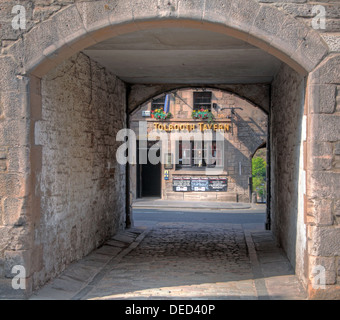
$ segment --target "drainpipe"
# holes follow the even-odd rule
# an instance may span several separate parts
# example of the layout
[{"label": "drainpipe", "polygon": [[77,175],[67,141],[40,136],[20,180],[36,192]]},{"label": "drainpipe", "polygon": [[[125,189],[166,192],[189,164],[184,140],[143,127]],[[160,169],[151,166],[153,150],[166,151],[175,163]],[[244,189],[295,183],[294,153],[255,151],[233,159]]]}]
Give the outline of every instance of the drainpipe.
[{"label": "drainpipe", "polygon": [[271,112],[272,104],[271,100],[272,92],[271,86],[270,85],[269,92],[269,110],[268,115],[267,136],[267,184],[266,207],[266,216],[265,229],[267,230],[271,230],[271,134],[270,136],[271,130]]},{"label": "drainpipe", "polygon": [[[125,208],[126,212],[126,228],[128,229],[132,227],[133,226],[132,213],[132,208],[130,202],[130,165],[131,164],[127,163],[125,168],[126,178],[126,188],[125,192],[126,200],[126,204]],[[129,112],[129,102],[128,104],[130,91],[131,89],[129,85],[125,85],[126,91],[126,99],[125,103],[126,107],[126,127],[129,128],[130,115]]]}]

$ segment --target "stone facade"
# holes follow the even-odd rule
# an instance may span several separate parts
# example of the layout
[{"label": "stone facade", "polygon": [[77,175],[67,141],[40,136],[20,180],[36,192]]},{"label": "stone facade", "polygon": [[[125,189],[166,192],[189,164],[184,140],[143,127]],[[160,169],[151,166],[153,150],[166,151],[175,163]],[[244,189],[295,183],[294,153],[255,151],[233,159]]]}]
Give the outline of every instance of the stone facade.
[{"label": "stone facade", "polygon": [[[289,151],[289,159],[296,159],[300,151],[298,187],[280,189],[280,196],[288,200],[295,190],[299,192],[296,208],[287,204],[288,220],[281,219],[287,227],[286,233],[294,235],[294,229],[299,229],[296,246],[305,259],[296,259],[297,273],[302,274],[308,286],[311,298],[339,297],[339,185],[339,100],[338,95],[340,55],[339,20],[339,1],[280,0],[184,1],[175,0],[165,1],[134,0],[114,1],[109,0],[93,1],[59,0],[25,1],[27,20],[26,29],[16,30],[11,26],[13,6],[24,2],[7,0],[0,3],[1,45],[0,68],[0,209],[1,295],[12,291],[3,291],[3,284],[7,285],[11,267],[15,264],[25,265],[28,274],[27,281],[32,284],[32,277],[38,279],[40,275],[33,276],[41,267],[43,259],[42,239],[35,240],[40,224],[40,207],[48,208],[52,200],[43,203],[39,190],[48,194],[48,187],[39,184],[47,153],[43,157],[44,148],[37,144],[43,136],[35,136],[42,116],[40,81],[47,73],[69,58],[85,48],[119,34],[150,28],[175,26],[201,28],[226,34],[245,41],[258,47],[278,58],[305,78],[304,101],[304,118],[298,113],[299,132],[288,124],[285,135],[280,134],[280,128],[272,128],[276,138],[296,134],[300,137],[290,137],[281,149]],[[281,177],[290,181],[297,166],[288,167],[276,157],[281,153],[280,148],[272,151],[271,160],[273,165],[272,178]],[[326,289],[313,288],[313,267],[320,263],[326,268]],[[321,4],[326,10],[326,29],[310,28],[315,17],[313,10],[315,4]],[[275,83],[285,83],[284,88],[289,88],[288,78],[302,86],[299,77],[283,68]],[[289,99],[296,104],[293,114],[301,111],[299,90],[294,89]],[[294,262],[293,241],[281,238],[282,242]],[[277,124],[283,109],[275,106],[271,115]],[[279,85],[271,87],[273,97],[278,97]],[[303,139],[304,123],[306,123],[306,139]],[[272,211],[279,203],[274,199]],[[303,170],[307,176],[303,184]],[[288,173],[276,172],[281,168]],[[297,261],[304,261],[303,268]],[[303,235],[306,227],[306,243]],[[277,98],[280,105],[285,102]],[[271,190],[278,190],[275,184]],[[294,214],[298,220],[293,223]],[[78,234],[78,228],[72,234]]]},{"label": "stone facade", "polygon": [[[211,108],[214,119],[211,131],[214,132],[213,125],[229,126],[229,131],[224,133],[224,151],[222,172],[215,174],[206,172],[204,167],[200,168],[176,168],[175,163],[169,171],[169,180],[164,180],[162,175],[161,192],[161,198],[165,200],[210,201],[250,202],[249,178],[251,177],[251,163],[252,157],[258,148],[266,144],[267,132],[267,115],[257,107],[235,95],[222,91],[205,89],[205,92],[211,92],[211,107],[214,103],[217,109]],[[202,121],[194,120],[191,116],[193,109],[193,99],[194,89],[184,89],[170,94],[170,111],[173,117],[163,122],[141,115],[147,110],[151,112],[153,102],[148,102],[133,112],[130,118],[130,128],[136,132],[137,138],[139,134],[139,121],[147,121],[148,133],[154,129],[154,124],[161,124],[167,127],[176,125],[195,126],[198,132],[202,132],[205,125],[209,125],[207,120]],[[203,192],[195,191],[187,192],[173,191],[173,178],[193,177],[198,179],[221,178],[227,178],[227,190],[222,192],[214,192],[208,191]],[[135,199],[137,194],[136,177],[136,166],[131,166],[131,186]],[[169,135],[169,146],[167,152],[171,152],[171,140],[177,139],[171,136],[181,130],[173,130]],[[161,170],[163,173],[166,168],[162,164]],[[156,132],[163,132],[157,128]],[[189,133],[188,129],[183,131]]]}]

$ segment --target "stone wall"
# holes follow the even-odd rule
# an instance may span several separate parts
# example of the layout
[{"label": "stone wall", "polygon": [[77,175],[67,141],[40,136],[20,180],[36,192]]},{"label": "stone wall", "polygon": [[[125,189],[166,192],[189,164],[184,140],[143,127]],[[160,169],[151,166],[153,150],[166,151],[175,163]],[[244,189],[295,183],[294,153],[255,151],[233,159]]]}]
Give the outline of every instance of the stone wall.
[{"label": "stone wall", "polygon": [[35,143],[42,146],[42,165],[38,188],[41,196],[41,215],[40,224],[35,231],[35,244],[42,247],[40,270],[33,275],[33,289],[60,272],[67,264],[84,256],[100,245],[120,228],[124,228],[125,202],[125,168],[116,162],[116,150],[118,146],[116,139],[116,133],[125,126],[125,86],[121,81],[81,53],[64,62],[56,69],[48,73],[42,80],[42,120],[36,123]]},{"label": "stone wall", "polygon": [[[307,183],[306,216],[308,232],[309,276],[310,280],[309,293],[311,297],[318,299],[340,299],[340,209],[340,123],[340,96],[339,92],[340,74],[338,70],[340,63],[340,55],[333,55],[320,65],[309,77],[308,104],[308,128],[306,153]],[[320,267],[325,269],[325,288],[312,286],[320,273]]]},{"label": "stone wall", "polygon": [[[313,83],[321,86],[313,92],[311,107],[320,108],[315,115],[311,110],[308,116],[308,141],[307,194],[308,205],[305,211],[310,221],[308,227],[308,245],[310,257],[309,268],[323,260],[327,267],[327,286],[339,291],[339,249],[338,245],[339,187],[339,131],[338,108],[331,111],[332,102],[339,84],[339,57],[333,58],[339,50],[339,13],[340,4],[338,0],[208,0],[187,1],[133,0],[116,1],[112,0],[5,0],[0,2],[0,48],[1,52],[0,61],[0,222],[0,279],[7,275],[8,267],[16,263],[28,266],[40,263],[40,250],[32,245],[33,227],[37,225],[36,216],[31,199],[36,187],[33,167],[38,165],[32,155],[35,149],[32,128],[32,96],[30,79],[34,76],[39,79],[60,62],[85,48],[122,32],[130,32],[147,25],[163,25],[164,20],[169,19],[171,24],[177,21],[190,20],[193,25],[209,29],[214,24],[214,29],[245,40],[272,54],[302,73],[313,73]],[[10,24],[13,18],[12,9],[15,4],[25,5],[27,22],[26,29],[14,30]],[[312,30],[311,25],[313,17],[312,7],[318,3],[326,7],[326,29]],[[284,148],[296,157],[301,148],[300,144]],[[289,188],[290,183],[284,190],[290,194],[301,187]],[[272,207],[280,209],[274,198]],[[326,94],[329,99],[324,99],[327,90],[335,94]],[[282,162],[278,167],[287,170]],[[272,163],[279,160],[273,156]],[[128,22],[123,26],[117,26],[123,22]],[[286,195],[282,197],[289,200],[290,196]],[[281,113],[276,113],[278,121]]]},{"label": "stone wall", "polygon": [[[333,52],[340,52],[340,41],[337,33],[340,31],[340,13],[339,15],[340,6],[339,1],[335,0],[253,0],[264,6],[274,7],[295,18],[303,22],[306,26],[311,27],[312,21],[316,14],[313,11],[313,6],[318,5],[324,6],[326,10],[326,28],[317,30],[321,33],[323,38]],[[95,2],[100,2],[97,0],[27,0],[24,4],[27,15],[27,24],[26,31],[28,31],[38,24],[50,18],[56,13],[68,6],[75,4],[79,5],[80,10],[82,10],[82,3]],[[17,4],[23,5],[23,2],[18,0],[3,0],[0,4],[0,15],[1,25],[0,32],[1,46],[5,47],[13,41],[17,40],[22,31],[13,30],[10,23],[13,18],[12,7]],[[116,6],[115,1],[111,0],[101,1],[99,9],[109,12],[114,10]],[[125,10],[134,10],[134,3],[139,4],[144,1],[128,0],[123,0],[126,4]],[[178,9],[178,4],[179,0],[173,0],[169,1],[162,1],[166,7]],[[236,1],[233,6],[240,2],[241,7],[243,1]],[[202,9],[205,4],[199,4]],[[160,7],[160,2],[158,1],[158,7]],[[157,5],[155,2],[155,8]],[[298,29],[296,32],[300,32]]]},{"label": "stone wall", "polygon": [[306,246],[306,232],[304,222],[304,215],[303,196],[305,187],[305,183],[303,167],[303,139],[305,139],[304,110],[304,100],[305,82],[304,78],[287,66],[283,65],[272,84],[272,104],[270,120],[271,178],[271,203],[272,229],[279,245],[282,246],[301,279],[305,281],[305,271],[304,258]]}]

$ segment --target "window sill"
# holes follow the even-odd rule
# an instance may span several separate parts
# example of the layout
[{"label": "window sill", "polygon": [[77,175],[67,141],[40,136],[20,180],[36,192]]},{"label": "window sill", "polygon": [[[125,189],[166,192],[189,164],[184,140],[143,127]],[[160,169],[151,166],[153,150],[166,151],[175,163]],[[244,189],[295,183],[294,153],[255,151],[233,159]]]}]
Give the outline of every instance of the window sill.
[{"label": "window sill", "polygon": [[[228,172],[224,170],[222,171],[218,171],[218,170],[215,172],[214,168],[205,168],[201,169],[194,169],[190,170],[186,169],[178,169],[172,172],[172,176],[177,175],[207,175],[208,172],[208,175],[214,175],[219,176],[223,175],[228,175]],[[206,169],[210,169],[208,171],[204,170]]]}]

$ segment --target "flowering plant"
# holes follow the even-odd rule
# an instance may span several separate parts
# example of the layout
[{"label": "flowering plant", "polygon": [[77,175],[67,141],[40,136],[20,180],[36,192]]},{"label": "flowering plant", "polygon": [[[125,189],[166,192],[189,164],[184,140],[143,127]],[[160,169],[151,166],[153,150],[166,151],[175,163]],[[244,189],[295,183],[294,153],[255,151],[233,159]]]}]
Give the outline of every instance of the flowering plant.
[{"label": "flowering plant", "polygon": [[207,109],[200,108],[202,109],[198,110],[193,110],[192,114],[192,118],[194,119],[198,119],[202,120],[204,119],[208,119],[209,122],[212,122],[214,118],[213,114]]},{"label": "flowering plant", "polygon": [[172,117],[172,114],[170,112],[166,113],[165,113],[163,109],[159,108],[159,109],[152,110],[151,115],[151,117],[156,119],[163,120],[168,119]]}]

